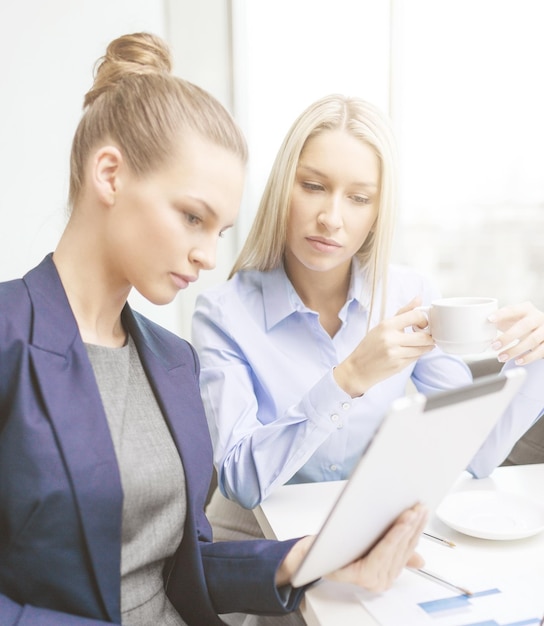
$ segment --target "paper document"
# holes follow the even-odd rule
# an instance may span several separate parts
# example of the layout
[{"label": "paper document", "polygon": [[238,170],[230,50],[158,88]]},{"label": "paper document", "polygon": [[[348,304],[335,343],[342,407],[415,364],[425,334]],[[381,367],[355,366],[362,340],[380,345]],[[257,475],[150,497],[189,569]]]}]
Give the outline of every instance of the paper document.
[{"label": "paper document", "polygon": [[533,576],[523,577],[493,585],[483,584],[469,578],[463,581],[472,592],[471,596],[459,594],[409,571],[405,571],[391,589],[380,595],[365,594],[361,597],[366,610],[383,626],[463,626],[539,626],[544,609],[544,577],[537,579]]}]

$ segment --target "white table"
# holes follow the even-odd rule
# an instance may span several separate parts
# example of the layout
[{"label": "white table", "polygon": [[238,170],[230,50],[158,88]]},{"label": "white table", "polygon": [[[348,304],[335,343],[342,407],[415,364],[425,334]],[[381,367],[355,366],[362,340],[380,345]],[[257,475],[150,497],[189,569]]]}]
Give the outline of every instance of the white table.
[{"label": "white table", "polygon": [[[453,580],[462,581],[462,568],[470,567],[470,563],[484,563],[502,576],[517,567],[544,577],[544,532],[528,538],[511,541],[492,541],[470,537],[452,530],[432,515],[426,530],[431,533],[454,541],[457,547],[452,549],[438,545],[422,538],[418,549],[423,555],[430,570],[439,571],[441,561],[447,560],[448,576],[452,574]],[[317,532],[345,482],[336,482],[287,485],[279,488],[254,511],[265,535],[270,538],[285,539]],[[301,609],[308,626],[379,626],[375,619],[364,609],[358,587],[322,580],[307,590]],[[466,473],[461,476],[451,491],[483,489],[494,489],[528,495],[544,503],[544,463],[535,465],[498,467],[489,478],[476,480]],[[455,562],[459,562],[459,571],[455,572]]]}]

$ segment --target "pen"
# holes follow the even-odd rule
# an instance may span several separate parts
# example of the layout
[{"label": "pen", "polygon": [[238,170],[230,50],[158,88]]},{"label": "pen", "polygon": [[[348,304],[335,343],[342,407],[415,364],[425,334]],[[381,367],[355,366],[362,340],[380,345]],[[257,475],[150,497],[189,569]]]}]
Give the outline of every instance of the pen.
[{"label": "pen", "polygon": [[436,582],[461,593],[464,595],[471,596],[472,592],[463,587],[457,585],[448,581],[434,573],[428,570],[420,568],[418,569],[408,568],[412,571],[434,582]]},{"label": "pen", "polygon": [[457,546],[454,542],[453,542],[444,538],[436,536],[426,532],[421,533],[427,538],[452,548]]}]

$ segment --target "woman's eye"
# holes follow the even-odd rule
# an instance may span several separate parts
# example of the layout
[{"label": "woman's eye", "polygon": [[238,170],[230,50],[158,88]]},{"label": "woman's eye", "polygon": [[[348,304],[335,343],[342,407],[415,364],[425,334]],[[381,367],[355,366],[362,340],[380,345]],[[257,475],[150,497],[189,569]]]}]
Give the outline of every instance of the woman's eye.
[{"label": "woman's eye", "polygon": [[369,197],[356,195],[354,196],[352,196],[352,200],[357,203],[364,204],[369,204],[371,201]]},{"label": "woman's eye", "polygon": [[310,191],[319,191],[323,190],[323,186],[317,183],[309,182],[302,182],[302,187]]},{"label": "woman's eye", "polygon": [[199,225],[202,221],[200,217],[194,214],[190,213],[184,213],[185,218],[187,222],[191,225]]}]

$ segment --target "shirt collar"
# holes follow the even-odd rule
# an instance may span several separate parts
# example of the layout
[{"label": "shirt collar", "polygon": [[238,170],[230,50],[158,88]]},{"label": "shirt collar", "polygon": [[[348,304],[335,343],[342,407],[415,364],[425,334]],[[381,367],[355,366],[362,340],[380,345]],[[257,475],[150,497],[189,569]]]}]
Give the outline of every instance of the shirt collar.
[{"label": "shirt collar", "polygon": [[[286,274],[282,264],[280,267],[261,273],[262,281],[262,288],[267,330],[269,330],[289,316],[297,312],[314,312],[303,303]],[[346,302],[342,310],[341,315],[353,301],[357,302],[360,308],[365,309],[369,308],[371,293],[371,285],[365,279],[365,272],[361,268],[359,261],[355,256],[352,261],[350,285]]]},{"label": "shirt collar", "polygon": [[372,282],[368,280],[366,271],[362,269],[359,259],[357,257],[353,257],[352,261],[350,286],[348,290],[347,305],[352,301],[357,302],[363,309],[367,309],[370,307]]},{"label": "shirt collar", "polygon": [[[261,273],[263,299],[267,330],[269,330],[282,321],[290,315],[304,306],[294,289],[285,272],[282,264],[280,267],[267,271]],[[294,300],[293,295],[297,298],[300,304],[298,307]]]}]

